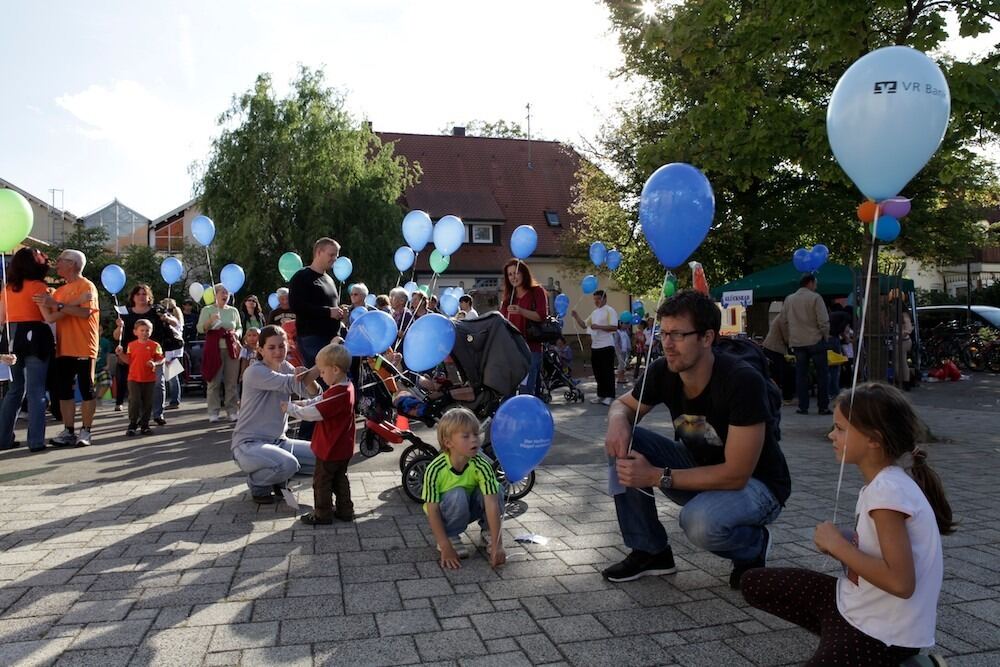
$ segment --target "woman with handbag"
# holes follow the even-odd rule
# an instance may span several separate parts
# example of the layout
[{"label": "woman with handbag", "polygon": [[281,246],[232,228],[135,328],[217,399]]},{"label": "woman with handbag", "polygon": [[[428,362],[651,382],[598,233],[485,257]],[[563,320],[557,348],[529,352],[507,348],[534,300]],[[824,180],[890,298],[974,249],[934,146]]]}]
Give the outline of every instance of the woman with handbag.
[{"label": "woman with handbag", "polygon": [[531,364],[525,382],[521,387],[520,393],[525,394],[539,395],[538,387],[542,360],[542,341],[530,334],[538,331],[540,326],[546,322],[548,315],[548,300],[546,292],[533,277],[528,266],[522,261],[512,258],[504,265],[504,287],[500,311],[526,339],[531,355]]}]

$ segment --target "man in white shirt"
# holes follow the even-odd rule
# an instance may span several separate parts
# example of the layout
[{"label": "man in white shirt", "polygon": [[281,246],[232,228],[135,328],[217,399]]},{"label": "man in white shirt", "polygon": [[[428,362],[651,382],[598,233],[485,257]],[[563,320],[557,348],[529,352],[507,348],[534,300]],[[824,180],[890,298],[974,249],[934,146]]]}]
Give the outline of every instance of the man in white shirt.
[{"label": "man in white shirt", "polygon": [[[591,345],[591,363],[597,385],[597,397],[591,399],[591,403],[609,406],[613,403],[615,396],[615,364],[616,356],[614,344],[614,333],[617,329],[618,314],[613,308],[607,305],[605,290],[598,290],[593,293],[595,309],[587,319],[590,321]],[[575,309],[570,313],[580,328],[587,328],[586,322],[580,318]]]},{"label": "man in white shirt", "polygon": [[473,307],[473,302],[472,297],[464,293],[459,299],[459,319],[474,319],[479,317],[478,312]]}]

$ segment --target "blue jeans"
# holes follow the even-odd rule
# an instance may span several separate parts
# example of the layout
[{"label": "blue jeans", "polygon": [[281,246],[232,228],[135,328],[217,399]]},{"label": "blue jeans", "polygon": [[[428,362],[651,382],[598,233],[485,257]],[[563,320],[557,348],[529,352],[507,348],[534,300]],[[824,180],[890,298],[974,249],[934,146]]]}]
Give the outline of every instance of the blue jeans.
[{"label": "blue jeans", "polygon": [[796,384],[800,411],[808,411],[810,402],[809,393],[810,386],[809,377],[809,364],[811,360],[816,372],[817,398],[818,410],[823,411],[828,409],[829,401],[829,384],[827,360],[827,349],[825,341],[823,340],[810,346],[792,348],[796,361]]},{"label": "blue jeans", "polygon": [[[680,527],[692,543],[721,557],[738,562],[749,562],[759,557],[764,547],[764,526],[774,521],[780,513],[781,505],[765,484],[756,478],[751,478],[742,490],[691,491],[671,490],[665,493],[669,499],[683,507],[679,516]],[[624,492],[614,496],[619,525],[626,545],[631,549],[658,554],[669,546],[667,534],[657,514],[654,498],[641,490],[627,487]],[[654,466],[681,469],[697,467],[685,445],[642,428],[635,428],[632,450],[643,454]]]},{"label": "blue jeans", "polygon": [[152,415],[154,419],[162,417],[165,403],[164,399],[166,394],[165,387],[165,383],[163,371],[165,366],[161,364],[156,367],[156,374],[154,383],[153,402],[153,406]]},{"label": "blue jeans", "polygon": [[168,405],[180,405],[181,391],[180,375],[175,375],[172,379],[166,382],[166,396]]},{"label": "blue jeans", "polygon": [[[481,528],[487,529],[488,525],[485,511],[485,499],[478,487],[470,493],[463,488],[455,488],[442,495],[439,505],[440,511],[446,532],[449,538],[455,537],[464,532],[471,522],[478,521]],[[504,504],[502,487],[498,493],[498,507],[502,508]]]},{"label": "blue jeans", "polygon": [[[311,335],[307,336],[298,336],[296,341],[297,348],[303,364],[306,368],[310,368],[314,366],[317,353],[330,342],[330,339],[322,335]],[[310,441],[314,428],[314,422],[302,420],[299,425],[298,436],[301,440]],[[320,381],[323,388],[327,386]]]},{"label": "blue jeans", "polygon": [[18,357],[17,363],[11,369],[12,379],[7,393],[0,406],[0,447],[8,447],[13,444],[15,423],[26,395],[29,417],[27,435],[27,445],[33,452],[45,448],[46,394],[46,386],[49,361],[35,356]]},{"label": "blue jeans", "polygon": [[539,392],[540,373],[543,355],[542,351],[531,351],[531,359],[529,369],[526,377],[525,384],[521,385],[519,389],[519,394],[528,394],[538,396]]},{"label": "blue jeans", "polygon": [[233,448],[232,453],[233,458],[242,471],[248,474],[247,483],[252,495],[259,496],[270,495],[273,486],[283,484],[305,467],[311,471],[315,466],[316,460],[308,441],[283,438],[273,441],[252,441],[243,443]]}]

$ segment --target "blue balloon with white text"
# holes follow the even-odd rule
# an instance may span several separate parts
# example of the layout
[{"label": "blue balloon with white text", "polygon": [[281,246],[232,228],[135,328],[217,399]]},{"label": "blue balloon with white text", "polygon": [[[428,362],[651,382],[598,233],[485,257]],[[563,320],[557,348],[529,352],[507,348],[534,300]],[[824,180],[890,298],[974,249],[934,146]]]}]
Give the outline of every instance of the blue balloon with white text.
[{"label": "blue balloon with white text", "polygon": [[554,422],[551,414],[547,407],[539,398],[529,395],[518,395],[504,402],[496,412],[491,425],[491,442],[508,480],[515,483],[522,480],[541,463],[551,446],[554,433]]}]

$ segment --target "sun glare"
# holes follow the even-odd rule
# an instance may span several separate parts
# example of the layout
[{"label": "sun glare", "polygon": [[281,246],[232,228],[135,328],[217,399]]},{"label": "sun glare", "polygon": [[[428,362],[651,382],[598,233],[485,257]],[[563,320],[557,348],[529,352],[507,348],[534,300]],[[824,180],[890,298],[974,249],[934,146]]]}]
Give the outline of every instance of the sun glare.
[{"label": "sun glare", "polygon": [[641,13],[645,19],[652,19],[655,15],[657,10],[655,2],[652,0],[645,0],[641,6]]}]

